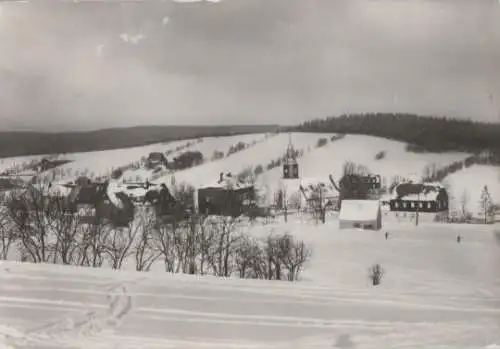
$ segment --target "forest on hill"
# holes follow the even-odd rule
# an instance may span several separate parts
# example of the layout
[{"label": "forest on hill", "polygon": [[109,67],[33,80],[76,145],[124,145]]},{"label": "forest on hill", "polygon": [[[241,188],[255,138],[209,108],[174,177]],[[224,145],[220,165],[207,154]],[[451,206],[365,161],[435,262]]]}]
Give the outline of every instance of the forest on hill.
[{"label": "forest on hill", "polygon": [[329,117],[305,122],[300,125],[287,128],[287,131],[314,132],[327,132],[347,134],[360,134],[381,137],[408,143],[407,150],[415,152],[434,152],[461,151],[477,153],[482,151],[489,150],[500,156],[500,123],[487,123],[441,117],[433,117],[410,114],[368,113],[366,114],[344,115],[336,117]]},{"label": "forest on hill", "polygon": [[30,155],[53,154],[93,151],[127,148],[162,142],[213,136],[225,136],[240,134],[274,132],[278,129],[278,125],[229,125],[225,126],[145,126],[124,128],[106,129],[93,131],[52,133],[30,132],[0,132],[0,158]]}]

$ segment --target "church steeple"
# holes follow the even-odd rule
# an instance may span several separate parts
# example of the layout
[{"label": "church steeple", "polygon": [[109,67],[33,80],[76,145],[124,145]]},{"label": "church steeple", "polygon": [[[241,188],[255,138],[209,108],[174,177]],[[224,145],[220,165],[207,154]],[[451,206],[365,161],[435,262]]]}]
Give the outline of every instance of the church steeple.
[{"label": "church steeple", "polygon": [[289,134],[289,143],[286,152],[283,164],[283,178],[286,179],[296,179],[299,177],[298,174],[298,165],[297,161],[296,152],[293,146],[292,140],[291,138],[291,134]]}]

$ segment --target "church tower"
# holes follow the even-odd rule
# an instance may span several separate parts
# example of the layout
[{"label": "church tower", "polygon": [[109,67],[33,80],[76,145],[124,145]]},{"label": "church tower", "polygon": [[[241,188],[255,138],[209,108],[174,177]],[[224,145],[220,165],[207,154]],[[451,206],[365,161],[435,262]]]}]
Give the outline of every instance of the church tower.
[{"label": "church tower", "polygon": [[283,164],[283,179],[299,179],[299,171],[296,153],[291,140],[291,133],[289,136],[289,143]]}]

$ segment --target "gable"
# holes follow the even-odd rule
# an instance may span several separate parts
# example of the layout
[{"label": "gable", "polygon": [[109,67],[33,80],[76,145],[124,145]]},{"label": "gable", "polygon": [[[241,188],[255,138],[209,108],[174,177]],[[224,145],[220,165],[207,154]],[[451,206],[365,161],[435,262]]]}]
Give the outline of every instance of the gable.
[{"label": "gable", "polygon": [[342,203],[339,216],[339,220],[352,221],[373,221],[377,220],[380,208],[380,202],[377,200],[343,200]]}]

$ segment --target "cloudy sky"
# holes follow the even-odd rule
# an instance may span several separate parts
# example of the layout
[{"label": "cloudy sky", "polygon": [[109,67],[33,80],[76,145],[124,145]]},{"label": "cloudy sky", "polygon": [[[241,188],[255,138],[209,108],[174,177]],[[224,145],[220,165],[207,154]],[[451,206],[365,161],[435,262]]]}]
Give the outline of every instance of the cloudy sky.
[{"label": "cloudy sky", "polygon": [[352,112],[391,111],[446,115],[485,121],[500,121],[500,2],[496,0],[236,0],[177,2],[172,0],[126,3],[82,0],[78,3],[55,0],[39,0],[21,3],[0,1],[0,129],[53,131],[154,124],[216,124],[271,123],[290,124],[313,118]]}]

